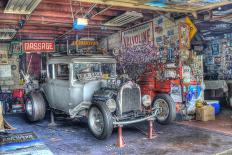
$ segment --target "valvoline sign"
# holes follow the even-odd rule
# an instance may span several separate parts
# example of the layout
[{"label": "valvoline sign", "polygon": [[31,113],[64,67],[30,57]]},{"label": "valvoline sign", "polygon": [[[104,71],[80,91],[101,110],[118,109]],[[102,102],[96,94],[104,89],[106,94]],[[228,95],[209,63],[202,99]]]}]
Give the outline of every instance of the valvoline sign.
[{"label": "valvoline sign", "polygon": [[42,41],[23,41],[23,51],[27,53],[31,53],[44,52],[54,52],[55,50],[55,45],[54,41],[44,40],[40,40]]},{"label": "valvoline sign", "polygon": [[137,45],[141,45],[148,44],[153,45],[153,24],[152,22],[149,22],[142,24],[123,31],[122,30],[121,35],[122,45],[125,47],[132,47]]}]

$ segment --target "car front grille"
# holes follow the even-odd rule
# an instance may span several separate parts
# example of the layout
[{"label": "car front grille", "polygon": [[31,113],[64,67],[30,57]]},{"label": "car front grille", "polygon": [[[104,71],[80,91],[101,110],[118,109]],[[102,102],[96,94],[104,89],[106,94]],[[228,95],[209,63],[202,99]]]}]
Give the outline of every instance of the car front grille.
[{"label": "car front grille", "polygon": [[141,110],[141,104],[140,99],[141,101],[141,96],[139,87],[136,87],[128,88],[127,87],[122,90],[121,99],[122,102],[120,103],[122,104],[121,107],[121,114],[128,112]]}]

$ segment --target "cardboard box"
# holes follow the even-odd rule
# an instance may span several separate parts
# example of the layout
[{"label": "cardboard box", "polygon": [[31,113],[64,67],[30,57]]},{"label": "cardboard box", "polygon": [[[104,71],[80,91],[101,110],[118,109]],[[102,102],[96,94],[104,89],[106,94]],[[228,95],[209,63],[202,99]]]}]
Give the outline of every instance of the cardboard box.
[{"label": "cardboard box", "polygon": [[200,108],[196,108],[196,120],[204,121],[215,120],[215,112],[213,107],[209,105],[205,106],[204,106]]}]

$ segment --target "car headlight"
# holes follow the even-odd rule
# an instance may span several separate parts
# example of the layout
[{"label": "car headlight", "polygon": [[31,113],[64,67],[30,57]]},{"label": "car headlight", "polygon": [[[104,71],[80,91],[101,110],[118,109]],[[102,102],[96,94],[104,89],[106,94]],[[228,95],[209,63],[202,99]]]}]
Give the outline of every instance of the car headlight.
[{"label": "car headlight", "polygon": [[149,95],[144,95],[142,98],[142,104],[146,107],[150,106],[152,102],[151,96]]},{"label": "car headlight", "polygon": [[116,109],[116,101],[113,99],[108,99],[106,103],[107,107],[109,108],[110,112],[114,112]]}]

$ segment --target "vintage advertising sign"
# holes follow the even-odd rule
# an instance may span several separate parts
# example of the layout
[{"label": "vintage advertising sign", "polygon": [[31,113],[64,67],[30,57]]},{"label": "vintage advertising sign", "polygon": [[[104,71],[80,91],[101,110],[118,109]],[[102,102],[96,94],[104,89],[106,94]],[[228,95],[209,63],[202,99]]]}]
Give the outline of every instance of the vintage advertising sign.
[{"label": "vintage advertising sign", "polygon": [[190,84],[191,80],[191,68],[188,66],[184,65],[182,71],[183,79],[183,83],[186,84]]},{"label": "vintage advertising sign", "polygon": [[121,37],[122,45],[125,47],[132,47],[138,45],[146,44],[150,44],[153,45],[153,22],[149,22],[144,24],[136,26],[121,32]]},{"label": "vintage advertising sign", "polygon": [[189,49],[190,47],[190,27],[185,23],[181,23],[180,21],[179,25],[178,30],[179,28],[179,48],[182,49]]},{"label": "vintage advertising sign", "polygon": [[39,41],[34,41],[30,40],[32,41],[23,41],[23,51],[27,53],[31,53],[44,52],[54,52],[55,50],[55,45],[54,41],[43,40]]},{"label": "vintage advertising sign", "polygon": [[197,32],[198,31],[196,27],[189,17],[187,17],[185,18],[185,22],[190,28],[190,35],[189,33],[190,37],[190,40],[192,40],[192,39],[195,35]]},{"label": "vintage advertising sign", "polygon": [[90,40],[75,40],[77,41],[73,41],[72,44],[72,45],[83,46],[97,46],[98,44],[98,42],[93,40],[94,41]]},{"label": "vintage advertising sign", "polygon": [[171,84],[171,90],[170,94],[175,103],[182,103],[182,99],[181,86],[179,85]]},{"label": "vintage advertising sign", "polygon": [[0,50],[0,64],[8,64],[8,54],[6,50]]},{"label": "vintage advertising sign", "polygon": [[11,77],[11,65],[0,65],[0,78],[6,78]]},{"label": "vintage advertising sign", "polygon": [[22,42],[20,41],[12,41],[10,44],[11,53],[14,55],[22,55],[23,54],[22,49]]}]

